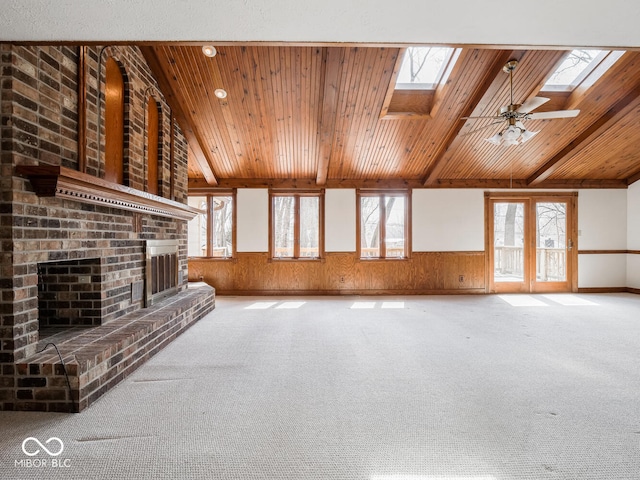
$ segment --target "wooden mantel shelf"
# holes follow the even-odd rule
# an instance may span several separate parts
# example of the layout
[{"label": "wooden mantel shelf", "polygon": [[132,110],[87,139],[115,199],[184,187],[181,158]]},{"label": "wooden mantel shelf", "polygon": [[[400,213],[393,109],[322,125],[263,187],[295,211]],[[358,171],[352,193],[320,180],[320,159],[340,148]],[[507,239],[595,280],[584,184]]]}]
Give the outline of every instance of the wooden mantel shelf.
[{"label": "wooden mantel shelf", "polygon": [[98,178],[78,171],[59,166],[45,165],[36,166],[26,165],[17,165],[15,173],[28,177],[38,197],[55,197],[104,206],[183,220],[190,220],[202,211],[181,203]]}]

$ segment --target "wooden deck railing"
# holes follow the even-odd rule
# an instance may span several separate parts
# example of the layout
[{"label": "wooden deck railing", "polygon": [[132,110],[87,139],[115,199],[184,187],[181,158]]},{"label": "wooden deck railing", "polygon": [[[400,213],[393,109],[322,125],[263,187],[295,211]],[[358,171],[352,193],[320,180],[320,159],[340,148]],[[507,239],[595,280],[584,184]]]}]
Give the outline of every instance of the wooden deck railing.
[{"label": "wooden deck railing", "polygon": [[[542,247],[536,249],[536,279],[539,281],[566,281],[566,248],[552,248]],[[502,276],[522,276],[524,263],[524,249],[521,247],[503,246],[496,246],[494,249],[494,272]]]}]

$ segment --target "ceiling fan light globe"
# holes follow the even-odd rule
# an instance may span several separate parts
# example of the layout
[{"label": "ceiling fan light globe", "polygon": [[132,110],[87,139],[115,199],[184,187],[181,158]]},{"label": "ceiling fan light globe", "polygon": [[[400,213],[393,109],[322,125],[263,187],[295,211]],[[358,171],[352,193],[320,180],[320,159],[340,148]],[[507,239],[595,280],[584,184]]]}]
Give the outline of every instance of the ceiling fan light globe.
[{"label": "ceiling fan light globe", "polygon": [[523,131],[519,128],[514,126],[509,126],[503,133],[502,135],[504,139],[507,144],[514,144],[508,142],[514,142],[517,144],[519,138],[522,132]]},{"label": "ceiling fan light globe", "polygon": [[534,137],[539,132],[535,132],[526,130],[524,130],[522,134],[522,143],[523,143]]},{"label": "ceiling fan light globe", "polygon": [[502,134],[500,133],[498,133],[493,136],[484,140],[495,145],[500,145],[502,142]]}]

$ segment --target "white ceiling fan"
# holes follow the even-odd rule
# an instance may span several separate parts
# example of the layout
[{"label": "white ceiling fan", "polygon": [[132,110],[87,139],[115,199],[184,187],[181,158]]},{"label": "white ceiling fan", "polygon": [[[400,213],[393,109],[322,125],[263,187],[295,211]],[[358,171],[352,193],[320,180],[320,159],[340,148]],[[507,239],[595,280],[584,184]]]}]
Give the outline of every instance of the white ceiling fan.
[{"label": "white ceiling fan", "polygon": [[510,75],[510,105],[501,107],[496,116],[480,116],[464,117],[461,119],[493,119],[497,121],[466,134],[467,135],[506,121],[507,125],[502,130],[491,137],[484,140],[496,145],[517,145],[525,142],[535,136],[538,132],[527,130],[524,123],[527,120],[554,119],[559,118],[569,118],[577,116],[581,110],[567,110],[543,112],[531,112],[551,99],[543,97],[534,97],[527,100],[522,104],[516,104],[513,100],[513,73],[519,62],[516,60],[509,60],[502,69]]}]

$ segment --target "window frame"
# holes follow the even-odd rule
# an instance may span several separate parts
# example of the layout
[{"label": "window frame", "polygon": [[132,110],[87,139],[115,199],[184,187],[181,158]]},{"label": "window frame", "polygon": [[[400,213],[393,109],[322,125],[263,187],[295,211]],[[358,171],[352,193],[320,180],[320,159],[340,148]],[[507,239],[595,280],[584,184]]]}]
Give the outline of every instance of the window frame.
[{"label": "window frame", "polygon": [[[323,261],[325,254],[324,242],[325,206],[325,189],[317,190],[269,190],[269,197],[269,259],[277,261]],[[275,230],[274,211],[275,197],[294,197],[294,232],[293,245],[294,251],[292,257],[275,256]],[[318,197],[318,257],[306,257],[300,256],[300,197]]]},{"label": "window frame", "polygon": [[[206,259],[218,261],[224,261],[235,260],[237,253],[237,188],[230,190],[223,190],[212,192],[203,193],[199,192],[190,192],[192,197],[206,197],[207,223],[206,222],[207,233],[206,244],[207,250],[206,255],[202,256],[190,256],[187,258],[198,259]],[[214,225],[213,204],[214,197],[231,197],[232,207],[232,220],[231,239],[232,247],[231,255],[223,257],[213,255],[213,233]]]},{"label": "window frame", "polygon": [[[401,261],[410,259],[412,251],[411,239],[412,233],[411,225],[412,215],[411,203],[412,193],[412,189],[400,190],[377,190],[357,189],[356,194],[356,255],[358,260],[363,261]],[[405,252],[403,257],[386,257],[386,222],[382,221],[386,212],[384,201],[380,201],[380,206],[379,219],[380,223],[379,240],[380,256],[376,257],[362,257],[362,231],[361,222],[362,218],[361,205],[361,198],[366,197],[377,197],[381,200],[386,196],[403,196],[405,201],[404,204],[404,213],[405,217],[404,228],[404,247]]]},{"label": "window frame", "polygon": [[[547,85],[548,80],[557,72],[558,67],[548,75],[546,80],[540,90],[540,93],[567,92],[571,93],[583,84],[587,78],[591,76],[608,58],[614,60],[611,62],[607,62],[607,67],[599,73],[598,78],[608,70],[619,57],[615,50],[610,50],[602,49],[596,56],[580,73],[570,84],[552,85]],[[565,58],[575,50],[590,50],[586,48],[581,49],[575,49],[568,51],[567,55],[559,62],[559,66],[563,62]]]},{"label": "window frame", "polygon": [[[435,46],[413,45],[405,48],[398,68],[398,74],[394,86],[394,91],[416,91],[420,92],[427,91],[435,91],[439,85],[445,83],[449,75],[450,71],[458,56],[456,48],[445,46]],[[447,49],[451,50],[447,54],[433,82],[428,83],[416,82],[400,82],[399,79],[402,68],[410,49]]]}]

